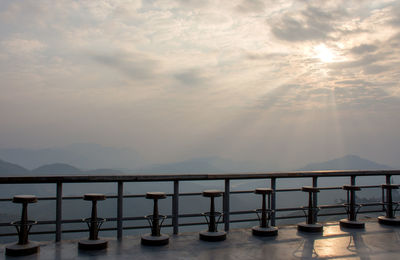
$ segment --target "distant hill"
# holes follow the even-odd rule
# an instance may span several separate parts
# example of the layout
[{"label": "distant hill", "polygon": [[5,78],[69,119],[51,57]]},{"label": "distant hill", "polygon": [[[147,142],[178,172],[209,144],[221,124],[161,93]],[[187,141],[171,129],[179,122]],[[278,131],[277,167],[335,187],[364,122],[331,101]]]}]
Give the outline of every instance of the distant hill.
[{"label": "distant hill", "polygon": [[223,173],[262,171],[268,171],[264,168],[257,167],[254,163],[250,162],[233,161],[233,160],[223,158],[216,156],[206,157],[194,158],[187,160],[178,162],[161,164],[156,164],[134,170],[134,172],[141,173]]},{"label": "distant hill", "polygon": [[30,171],[16,164],[11,163],[4,161],[0,159],[0,175],[26,175],[30,173]]},{"label": "distant hill", "polygon": [[96,144],[88,143],[79,143],[60,147],[53,147],[42,149],[7,148],[0,149],[0,158],[9,161],[17,163],[17,164],[30,169],[36,168],[42,165],[51,164],[55,162],[63,163],[73,165],[83,169],[108,168],[136,168],[141,166],[142,160],[135,150],[128,148],[120,148],[108,147]]},{"label": "distant hill", "polygon": [[53,163],[55,164],[50,164],[41,166],[31,171],[33,173],[38,175],[45,174],[56,174],[54,175],[63,174],[79,174],[83,172],[79,169],[73,166],[67,164],[61,163]]},{"label": "distant hill", "polygon": [[98,174],[123,174],[123,172],[118,170],[112,169],[96,169],[94,170],[90,170],[84,171],[84,173],[89,174],[97,175]]},{"label": "distant hill", "polygon": [[355,155],[346,155],[346,156],[323,162],[309,164],[297,170],[301,171],[324,170],[386,170],[393,169],[392,167],[385,165],[379,164],[375,162],[365,159]]}]

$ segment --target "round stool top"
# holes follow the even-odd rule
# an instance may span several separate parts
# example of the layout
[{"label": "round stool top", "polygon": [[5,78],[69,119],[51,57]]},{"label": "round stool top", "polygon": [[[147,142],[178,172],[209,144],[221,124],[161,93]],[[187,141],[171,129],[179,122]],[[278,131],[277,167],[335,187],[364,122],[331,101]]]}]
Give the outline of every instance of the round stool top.
[{"label": "round stool top", "polygon": [[88,193],[90,194],[85,194],[83,198],[85,200],[91,201],[104,200],[106,199],[106,196],[104,194],[92,193]]},{"label": "round stool top", "polygon": [[303,186],[301,190],[304,192],[314,192],[312,193],[320,192],[320,189],[316,187],[308,186]]},{"label": "round stool top", "polygon": [[218,197],[222,196],[223,192],[219,190],[204,190],[202,194],[205,197]]},{"label": "round stool top", "polygon": [[358,191],[362,189],[358,186],[350,185],[345,185],[341,188],[344,190],[351,191]]},{"label": "round stool top", "polygon": [[14,196],[12,201],[15,203],[36,203],[37,201],[37,197],[33,195],[16,195]]},{"label": "round stool top", "polygon": [[165,193],[163,192],[147,192],[146,194],[146,198],[149,199],[165,199],[167,197]]},{"label": "round stool top", "polygon": [[270,188],[256,188],[254,192],[256,194],[271,194],[273,190]]},{"label": "round stool top", "polygon": [[399,189],[399,185],[393,184],[382,184],[381,187],[385,189]]}]

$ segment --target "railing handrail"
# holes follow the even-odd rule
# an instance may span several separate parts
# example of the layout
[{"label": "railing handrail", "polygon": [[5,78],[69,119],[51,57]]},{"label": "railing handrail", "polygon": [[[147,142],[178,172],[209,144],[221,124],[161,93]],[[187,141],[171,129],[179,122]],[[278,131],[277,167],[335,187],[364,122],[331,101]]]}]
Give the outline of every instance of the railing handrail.
[{"label": "railing handrail", "polygon": [[129,182],[168,181],[182,181],[199,180],[250,179],[275,178],[292,178],[315,177],[338,177],[361,176],[399,175],[400,175],[400,170],[328,170],[324,171],[302,171],[280,172],[260,172],[238,173],[210,173],[206,174],[202,173],[178,174],[128,174],[106,175],[61,175],[23,176],[0,176],[0,184],[10,183],[54,183],[61,182],[65,183],[88,182],[118,182],[116,181]]},{"label": "railing handrail", "polygon": [[[255,219],[230,219],[230,214],[235,214],[240,212],[230,210],[230,194],[239,193],[248,193],[251,191],[231,191],[230,180],[257,179],[266,179],[270,181],[270,187],[274,191],[271,196],[271,208],[273,212],[271,215],[271,225],[275,225],[275,219],[292,218],[297,218],[300,216],[276,216],[276,211],[287,210],[276,207],[276,192],[280,192],[299,191],[299,188],[283,189],[277,189],[276,180],[287,178],[312,178],[312,187],[318,187],[318,178],[337,177],[350,177],[350,184],[355,185],[356,181],[356,177],[375,176],[386,176],[386,184],[391,184],[391,176],[400,175],[400,170],[328,170],[324,171],[302,171],[280,172],[260,172],[238,173],[220,173],[158,174],[141,174],[85,175],[50,175],[34,176],[30,175],[24,176],[0,176],[0,184],[25,184],[29,183],[44,184],[56,184],[56,197],[44,197],[43,199],[56,199],[56,220],[51,222],[56,224],[56,231],[42,231],[35,234],[56,233],[56,241],[61,241],[61,233],[66,232],[79,232],[83,230],[62,230],[62,224],[73,220],[66,220],[62,218],[62,201],[66,199],[77,199],[80,197],[72,196],[63,196],[63,183],[117,183],[118,187],[117,194],[110,195],[110,198],[117,199],[117,217],[112,220],[117,222],[117,227],[107,228],[103,230],[117,230],[117,237],[120,241],[123,235],[122,230],[129,229],[143,228],[143,226],[123,226],[123,221],[128,220],[123,214],[123,199],[131,197],[144,197],[144,194],[124,194],[124,182],[169,182],[173,183],[173,193],[168,193],[168,196],[172,197],[172,212],[168,217],[172,219],[172,223],[165,226],[173,227],[173,233],[178,234],[178,226],[197,225],[202,224],[197,222],[185,223],[179,223],[179,218],[187,216],[179,212],[179,197],[189,195],[200,195],[200,193],[181,193],[179,190],[179,181],[207,181],[224,180],[223,212],[224,216],[223,222],[225,230],[229,230],[230,223],[248,221],[252,221]],[[321,187],[321,190],[341,189],[339,187]],[[380,185],[362,186],[368,188],[379,188]],[[337,215],[342,213],[327,213],[320,216]],[[323,205],[326,207],[337,207],[336,203],[335,205]],[[8,201],[12,199],[1,198],[0,201]],[[143,219],[137,216],[129,218],[136,219]],[[317,204],[317,197],[314,193],[314,200]],[[383,205],[383,189],[382,192],[382,203],[376,205]],[[379,212],[383,210],[375,211],[366,211],[366,213],[371,212]],[[295,207],[290,210],[296,210]]]}]

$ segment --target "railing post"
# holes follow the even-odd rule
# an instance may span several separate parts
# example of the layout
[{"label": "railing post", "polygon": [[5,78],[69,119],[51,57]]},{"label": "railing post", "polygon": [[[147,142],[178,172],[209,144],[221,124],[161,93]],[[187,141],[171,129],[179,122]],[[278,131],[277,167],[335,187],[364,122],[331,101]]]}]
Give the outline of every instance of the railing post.
[{"label": "railing post", "polygon": [[[383,188],[382,189],[382,211],[385,211],[386,210],[385,205],[386,201],[385,203],[385,192]],[[391,183],[391,175],[386,175],[386,184],[390,185]]]},{"label": "railing post", "polygon": [[61,241],[62,225],[62,182],[57,182],[56,193],[56,239],[55,237],[56,242],[57,242]]},{"label": "railing post", "polygon": [[351,184],[352,186],[356,185],[356,176],[352,175],[351,178]]},{"label": "railing post", "polygon": [[[317,209],[318,201],[318,197],[316,192],[313,192],[313,201],[314,205],[312,205],[314,214],[313,218],[315,222],[315,224],[318,220],[318,213]],[[313,178],[312,176],[312,186],[316,188],[318,187],[318,177],[314,176]]]},{"label": "railing post", "polygon": [[118,181],[118,189],[117,208],[117,238],[118,240],[122,240],[123,232],[123,183],[122,181]]},{"label": "railing post", "polygon": [[179,182],[178,180],[174,180],[174,191],[172,199],[172,220],[173,230],[173,234],[178,234],[179,232]]},{"label": "railing post", "polygon": [[224,227],[225,231],[229,231],[230,219],[230,181],[229,179],[225,179],[225,190],[223,199],[223,203],[224,223]]},{"label": "railing post", "polygon": [[272,190],[271,199],[271,208],[272,212],[271,214],[271,218],[270,223],[271,221],[271,226],[275,226],[276,224],[276,178],[274,177],[273,176],[270,180],[270,185]]}]

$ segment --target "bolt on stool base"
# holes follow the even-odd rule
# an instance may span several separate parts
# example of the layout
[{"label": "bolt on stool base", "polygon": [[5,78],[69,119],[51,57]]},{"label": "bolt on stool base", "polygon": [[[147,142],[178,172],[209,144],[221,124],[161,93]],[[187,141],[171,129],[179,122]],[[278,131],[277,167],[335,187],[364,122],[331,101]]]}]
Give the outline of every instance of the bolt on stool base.
[{"label": "bolt on stool base", "polygon": [[393,226],[400,226],[400,218],[395,218],[397,217],[391,218],[389,218],[385,216],[379,216],[378,218],[378,222],[381,224]]},{"label": "bolt on stool base", "polygon": [[200,231],[199,236],[200,239],[204,241],[214,242],[218,241],[222,241],[226,239],[226,232],[222,231],[211,232],[209,231]]},{"label": "bolt on stool base", "polygon": [[352,221],[348,219],[341,219],[340,222],[340,227],[345,228],[349,228],[364,229],[365,227],[365,223],[363,222],[356,221]]},{"label": "bolt on stool base", "polygon": [[258,226],[254,226],[253,228],[252,226],[252,234],[256,236],[264,236],[262,237],[269,236],[276,236],[278,233],[278,228],[273,226],[263,228],[263,227]]},{"label": "bolt on stool base", "polygon": [[169,236],[165,234],[160,234],[160,236],[152,236],[151,233],[150,233],[143,235],[141,238],[141,242],[143,245],[158,246],[167,245],[169,242]]},{"label": "bolt on stool base", "polygon": [[297,225],[298,231],[307,232],[312,232],[314,233],[323,232],[323,225],[317,223],[313,224],[301,223]]},{"label": "bolt on stool base", "polygon": [[14,244],[6,247],[5,254],[9,256],[24,256],[34,254],[38,252],[40,248],[39,249],[39,245],[34,242],[29,242],[26,244],[22,245],[18,244]]},{"label": "bolt on stool base", "polygon": [[82,240],[78,242],[78,248],[81,250],[97,250],[106,249],[108,245],[108,241],[102,240],[91,240],[87,239],[89,240]]}]

